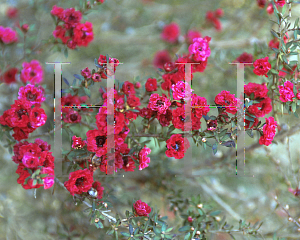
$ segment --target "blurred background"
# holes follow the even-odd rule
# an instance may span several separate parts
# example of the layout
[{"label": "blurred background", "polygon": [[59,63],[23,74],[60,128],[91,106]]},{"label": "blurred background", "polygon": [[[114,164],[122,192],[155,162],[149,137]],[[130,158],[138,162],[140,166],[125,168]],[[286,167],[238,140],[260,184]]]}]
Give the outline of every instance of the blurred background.
[{"label": "blurred background", "polygon": [[[43,40],[47,41],[56,27],[50,13],[53,5],[65,8],[80,6],[80,1],[0,0],[0,26],[15,28],[19,22],[34,25],[34,30],[28,33],[25,45],[4,47],[5,54],[0,61],[1,70],[8,66],[20,68],[23,61],[38,59],[44,68],[44,83],[46,88],[47,100],[43,106],[48,116],[47,123],[31,135],[42,134],[53,127],[53,65],[46,65],[45,62],[72,62],[63,66],[63,76],[72,83],[75,74],[87,67],[94,69],[94,60],[101,54],[116,58],[122,63],[117,69],[115,77],[120,82],[128,81],[136,82],[138,76],[142,86],[149,77],[160,77],[159,72],[153,63],[157,51],[167,50],[174,61],[177,55],[187,53],[188,44],[183,41],[173,44],[165,43],[160,36],[164,25],[174,22],[180,26],[180,36],[185,36],[189,30],[199,31],[202,36],[211,36],[211,53],[206,70],[202,73],[195,73],[192,84],[195,93],[206,98],[209,104],[214,104],[214,97],[224,89],[236,94],[237,66],[229,64],[244,52],[252,54],[255,60],[271,53],[268,44],[273,37],[270,31],[274,24],[269,20],[275,17],[266,13],[266,8],[259,8],[257,1],[235,0],[197,0],[108,0],[89,11],[84,20],[93,23],[94,39],[87,48],[68,51],[68,57],[64,52],[64,48],[60,49],[50,44],[45,46]],[[116,213],[123,215],[126,209],[131,209],[132,199],[141,200],[161,210],[161,215],[168,215],[170,226],[176,227],[182,225],[182,218],[169,209],[170,203],[167,198],[171,190],[184,189],[184,196],[189,197],[200,194],[204,202],[221,211],[220,217],[226,216],[227,221],[237,228],[239,219],[246,220],[253,224],[257,221],[263,221],[260,239],[273,239],[274,233],[286,239],[300,239],[296,226],[288,221],[288,217],[284,211],[276,209],[275,194],[283,205],[288,204],[291,213],[297,220],[299,216],[299,199],[288,191],[288,187],[295,189],[299,183],[299,168],[300,156],[298,144],[300,135],[295,132],[290,138],[285,137],[266,148],[262,146],[252,148],[246,152],[245,162],[240,158],[240,164],[245,164],[246,176],[237,178],[235,174],[236,158],[231,156],[233,149],[219,147],[217,154],[213,155],[210,148],[205,150],[190,141],[192,147],[191,172],[190,176],[183,175],[184,160],[165,157],[165,146],[157,147],[153,139],[147,146],[152,149],[150,166],[142,171],[125,173],[125,177],[104,177],[99,173],[99,180],[103,185]],[[85,206],[74,204],[71,196],[58,186],[49,190],[37,189],[35,199],[33,190],[25,190],[17,183],[16,164],[10,160],[12,156],[4,146],[6,141],[2,141],[0,155],[0,239],[114,239],[104,234],[105,230],[97,229],[92,225],[84,212]],[[19,79],[17,83],[0,85],[0,114],[7,110],[17,97],[18,90],[21,85]],[[218,8],[224,9],[224,16],[220,18],[222,28],[219,32],[205,20],[206,11],[214,11]],[[266,80],[253,74],[253,67],[245,67],[245,83],[252,82],[260,83]],[[286,124],[283,132],[290,129],[300,121],[293,116],[279,117],[279,124]],[[91,92],[89,103],[94,104],[99,100],[99,88],[94,87]],[[19,11],[15,18],[7,18],[8,7],[16,7]],[[257,135],[252,139],[246,135],[246,146],[251,146],[259,141]],[[214,234],[208,239],[232,239],[229,235]],[[297,4],[293,4],[292,19],[296,19],[300,9]],[[53,136],[41,137],[53,146]],[[253,239],[237,232],[236,239]],[[80,130],[81,134],[89,129],[81,125]],[[211,109],[210,115],[217,113],[216,109]],[[68,143],[62,147],[69,149]],[[60,178],[63,183],[67,178]],[[24,48],[27,52],[24,59]],[[24,43],[21,38],[18,43]],[[102,83],[96,86],[106,86]],[[63,82],[63,88],[67,87]]]}]

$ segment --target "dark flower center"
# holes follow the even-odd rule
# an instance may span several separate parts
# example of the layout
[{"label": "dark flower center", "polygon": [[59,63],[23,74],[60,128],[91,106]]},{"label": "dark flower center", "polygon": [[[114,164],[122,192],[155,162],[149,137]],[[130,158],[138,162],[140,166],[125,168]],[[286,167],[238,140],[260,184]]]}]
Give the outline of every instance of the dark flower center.
[{"label": "dark flower center", "polygon": [[174,150],[175,149],[177,152],[179,148],[179,146],[176,142],[176,144],[172,146]]},{"label": "dark flower center", "polygon": [[180,118],[180,120],[184,122],[185,121],[185,117],[184,119],[181,115]]},{"label": "dark flower center", "polygon": [[31,92],[30,91],[27,95],[27,100],[32,101],[34,101],[35,100],[37,96]]},{"label": "dark flower center", "polygon": [[31,71],[30,74],[31,77],[34,77],[36,75],[34,71]]},{"label": "dark flower center", "polygon": [[85,185],[84,184],[84,177],[80,177],[82,178],[78,178],[75,183],[75,184],[77,187]]},{"label": "dark flower center", "polygon": [[106,140],[106,137],[104,136],[97,136],[96,139],[96,145],[99,147],[103,147],[104,144]]},{"label": "dark flower center", "polygon": [[71,114],[70,117],[71,121],[76,121],[78,118],[77,114],[73,113],[75,114]]},{"label": "dark flower center", "polygon": [[204,48],[200,47],[198,49],[199,51],[203,51],[201,50]]},{"label": "dark flower center", "polygon": [[163,106],[163,101],[162,100],[158,100],[157,103],[157,105],[161,106],[162,104]]},{"label": "dark flower center", "polygon": [[23,114],[24,116],[26,114],[26,110],[22,109],[21,109],[16,112],[19,118],[21,119]]}]

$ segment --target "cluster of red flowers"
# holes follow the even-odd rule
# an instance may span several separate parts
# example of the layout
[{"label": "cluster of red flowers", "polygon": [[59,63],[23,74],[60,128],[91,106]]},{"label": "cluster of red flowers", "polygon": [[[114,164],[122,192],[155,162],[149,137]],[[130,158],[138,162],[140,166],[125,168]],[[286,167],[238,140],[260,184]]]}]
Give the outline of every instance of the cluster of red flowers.
[{"label": "cluster of red flowers", "polygon": [[42,102],[45,100],[44,95],[44,89],[41,87],[35,87],[29,84],[24,87],[20,87],[18,100],[15,100],[15,103],[11,105],[10,109],[5,111],[1,117],[0,115],[0,124],[5,125],[13,129],[14,133],[12,136],[18,141],[28,138],[29,133],[31,133],[36,129],[44,125],[47,119],[44,109],[40,108]]},{"label": "cluster of red flowers", "polygon": [[254,122],[252,122],[247,119],[245,119],[246,129],[255,127],[259,123],[258,119],[259,117],[263,117],[267,114],[269,114],[272,110],[271,100],[268,96],[268,90],[265,84],[266,83],[259,84],[251,82],[244,86],[244,91],[245,95],[249,98],[246,100],[250,101],[250,96],[252,95],[251,101],[253,102],[246,110],[245,115],[249,117],[253,117]]},{"label": "cluster of red flowers", "polygon": [[222,26],[220,21],[219,18],[223,17],[224,13],[222,9],[220,8],[214,11],[208,11],[206,14],[206,21],[210,24],[212,24],[217,31],[221,31],[222,30]]},{"label": "cluster of red flowers", "polygon": [[50,152],[51,146],[46,142],[40,139],[36,139],[34,143],[29,143],[26,141],[20,142],[14,145],[14,152],[13,161],[19,165],[16,172],[19,176],[17,182],[22,185],[24,189],[28,189],[44,187],[44,189],[51,188],[54,183],[54,157],[52,156],[52,152]]},{"label": "cluster of red flowers", "polygon": [[[267,13],[269,14],[273,14],[274,10],[273,4],[271,3],[267,4],[267,1],[268,0],[257,0],[257,4],[259,8],[264,8],[266,6],[267,5],[267,8],[266,9]],[[286,4],[286,0],[276,0],[274,1],[276,6],[278,7],[282,7]]]},{"label": "cluster of red flowers", "polygon": [[292,102],[297,99],[300,100],[300,94],[297,89],[292,82],[288,81],[287,80],[284,84],[284,86],[278,86],[279,90],[280,97],[279,97],[282,102]]},{"label": "cluster of red flowers", "polygon": [[94,181],[93,178],[93,172],[88,169],[80,169],[78,170],[70,173],[69,178],[69,180],[64,183],[64,185],[73,197],[76,193],[77,194],[87,193],[94,198],[101,199],[102,199],[103,195],[103,191],[104,189],[99,181]]},{"label": "cluster of red flowers", "polygon": [[[53,36],[62,40],[63,44],[66,44],[70,49],[74,49],[78,46],[83,46],[85,47],[94,39],[92,23],[89,22],[81,23],[80,22],[82,18],[82,14],[80,11],[76,11],[74,8],[64,9],[55,5],[54,5],[51,11],[52,15],[57,17],[57,24],[56,28],[53,32]],[[61,21],[63,25],[58,25]]]},{"label": "cluster of red flowers", "polygon": [[[278,38],[274,38],[271,40],[270,41],[268,45],[271,49],[274,48],[278,49],[279,47],[279,43],[280,45]],[[289,38],[289,37],[288,33],[286,33],[283,38],[285,44],[288,42]]]},{"label": "cluster of red flowers", "polygon": [[0,26],[0,42],[1,42],[5,44],[10,44],[18,41],[18,39],[17,32],[8,27],[4,28],[6,27]]}]

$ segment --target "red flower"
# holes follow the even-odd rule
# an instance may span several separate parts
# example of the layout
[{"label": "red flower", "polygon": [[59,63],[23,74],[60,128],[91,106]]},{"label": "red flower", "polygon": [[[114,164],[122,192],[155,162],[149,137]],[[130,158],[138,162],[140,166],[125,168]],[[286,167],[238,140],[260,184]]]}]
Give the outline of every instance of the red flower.
[{"label": "red flower", "polygon": [[87,137],[87,150],[93,152],[95,152],[98,157],[102,157],[101,156],[106,154],[107,152],[107,138],[105,134],[104,136],[104,133],[98,130],[90,130],[86,133]]},{"label": "red flower", "polygon": [[83,148],[85,146],[85,142],[80,138],[82,137],[78,137],[74,136],[72,138],[73,142],[72,144],[72,148],[77,149]]},{"label": "red flower", "polygon": [[92,185],[92,186],[97,192],[97,199],[102,199],[103,195],[104,187],[102,187],[100,182],[99,181],[95,181]]},{"label": "red flower", "polygon": [[39,83],[42,82],[43,78],[43,69],[38,60],[33,60],[29,63],[25,62],[22,64],[23,69],[22,69],[20,78],[25,84],[28,80],[31,84]]},{"label": "red flower", "polygon": [[16,18],[18,14],[18,9],[14,7],[9,7],[6,12],[6,15],[7,17],[13,19],[11,18]]},{"label": "red flower", "polygon": [[148,79],[145,85],[146,91],[150,92],[157,91],[157,80],[154,78],[148,78]]},{"label": "red flower", "polygon": [[175,43],[178,39],[180,32],[180,28],[178,24],[173,22],[174,23],[172,23],[168,25],[164,26],[163,30],[161,34],[161,38],[166,41],[170,43]]},{"label": "red flower", "polygon": [[33,169],[38,167],[39,165],[39,160],[38,156],[33,155],[35,154],[30,153],[26,153],[23,157],[22,162],[23,163],[25,167],[29,168],[33,168]]},{"label": "red flower", "polygon": [[274,9],[272,3],[270,3],[266,9],[267,13],[269,14],[273,14],[274,13]]},{"label": "red flower", "polygon": [[131,94],[135,94],[134,84],[128,81],[125,81],[122,87],[123,92],[128,95]]},{"label": "red flower", "polygon": [[268,57],[264,57],[266,58],[258,59],[256,60],[253,65],[254,66],[254,70],[253,71],[256,75],[260,76],[264,75],[264,76],[268,77],[267,74],[271,68],[271,64],[268,61]]},{"label": "red flower", "polygon": [[249,54],[246,52],[242,53],[236,60],[237,62],[242,63],[251,63],[253,62],[253,58],[252,54]]},{"label": "red flower", "polygon": [[163,97],[159,96],[159,94],[155,93],[150,96],[149,103],[147,107],[154,111],[156,111],[160,114],[165,114],[167,109],[171,106],[171,103],[169,99],[163,94]]},{"label": "red flower", "polygon": [[160,68],[163,69],[165,64],[169,62],[171,62],[171,60],[172,60],[170,55],[168,51],[166,50],[162,50],[164,51],[159,51],[155,54],[153,62],[153,64],[156,68]]},{"label": "red flower", "polygon": [[186,36],[186,40],[188,44],[192,44],[193,43],[193,39],[196,38],[201,38],[202,36],[200,32],[196,31],[189,30]]},{"label": "red flower", "polygon": [[259,142],[262,146],[263,145],[269,146],[272,142],[276,133],[277,122],[276,121],[275,122],[273,117],[269,117],[268,120],[266,117],[266,123],[263,127],[263,135],[260,137]]},{"label": "red flower", "polygon": [[58,7],[55,5],[54,5],[50,13],[55,16],[56,16],[61,19],[62,19],[63,15],[64,9],[60,7]]},{"label": "red flower", "polygon": [[44,185],[44,189],[48,189],[52,187],[54,183],[54,171],[53,169],[48,167],[44,167],[43,169],[42,167],[41,174],[47,174],[47,176],[42,178],[43,180]]},{"label": "red flower", "polygon": [[67,29],[59,25],[57,26],[56,27],[52,34],[53,34],[54,37],[57,38],[61,39],[64,44],[66,44],[70,38],[71,37],[66,35],[67,31]]},{"label": "red flower", "polygon": [[81,71],[81,75],[86,78],[91,78],[92,77],[91,72],[87,66],[86,68]]},{"label": "red flower", "polygon": [[268,97],[266,97],[266,98],[259,102],[252,105],[248,108],[249,113],[255,115],[257,117],[263,117],[267,114],[269,114],[272,110],[271,99]]},{"label": "red flower", "polygon": [[67,123],[80,123],[81,121],[81,115],[79,114],[80,113],[74,110],[72,110],[68,112],[66,116],[66,117],[63,118],[63,121]]},{"label": "red flower", "polygon": [[[167,108],[166,114],[159,114],[158,113],[157,118],[162,126],[165,127],[169,126],[171,121],[172,121],[172,110],[168,109]],[[150,115],[149,119],[151,117]]]},{"label": "red flower", "polygon": [[84,192],[86,192],[92,187],[93,181],[93,176],[91,172],[87,169],[81,170],[81,169],[70,173],[69,178],[69,180],[64,183],[64,185],[71,194],[73,196],[76,194],[80,194]]},{"label": "red flower", "polygon": [[182,134],[175,134],[171,136],[171,138],[166,141],[167,145],[166,156],[171,157],[173,157],[177,159],[182,159],[184,156],[185,151],[191,146],[186,138],[186,145],[184,139],[181,135]]},{"label": "red flower", "polygon": [[88,22],[83,23],[85,24],[78,23],[80,24],[77,24],[73,31],[74,35],[72,40],[79,46],[82,46],[87,47],[88,44],[92,41],[94,37],[93,32],[93,28],[92,23]]},{"label": "red flower", "polygon": [[[73,8],[68,8],[70,9],[65,9],[59,17],[66,23],[66,27],[69,29],[70,28],[74,28],[78,26],[79,23],[80,25],[80,21],[82,17],[82,15],[80,11],[75,11],[75,9]],[[60,12],[60,9],[56,9],[56,11]]]},{"label": "red flower", "polygon": [[271,47],[271,49],[274,48],[278,49],[279,47],[279,41],[277,39],[274,39],[270,40],[270,41],[268,45],[270,49]]},{"label": "red flower", "polygon": [[44,125],[46,123],[47,119],[47,115],[45,113],[44,109],[38,107],[34,107],[30,112],[29,117],[30,123],[32,128],[37,128]]},{"label": "red flower", "polygon": [[45,101],[44,93],[43,92],[44,90],[41,86],[37,87],[33,86],[35,85],[27,84],[25,87],[21,86],[18,93],[19,96],[18,97],[19,100],[25,100],[30,102],[34,105],[40,107],[41,103]]},{"label": "red flower", "polygon": [[250,96],[252,92],[253,94],[254,92],[254,99],[259,98],[263,98],[267,97],[268,90],[265,84],[265,83],[260,84],[249,82],[248,84],[244,86],[244,91],[246,95]]},{"label": "red flower", "polygon": [[210,110],[209,105],[207,105],[207,101],[206,98],[199,96],[195,94],[192,94],[192,97],[191,106],[193,106],[192,111],[199,119],[204,115],[206,116],[207,114]]},{"label": "red flower", "polygon": [[257,0],[257,3],[260,8],[264,8],[266,4],[266,0]]},{"label": "red flower", "polygon": [[139,216],[143,216],[148,217],[151,212],[151,207],[146,204],[147,203],[140,201],[142,200],[140,200],[136,201],[133,205],[133,207],[135,211],[135,215]]},{"label": "red flower", "polygon": [[238,111],[237,110],[238,99],[235,98],[234,94],[230,94],[230,92],[228,91],[223,90],[222,92],[218,94],[215,98],[215,102],[217,105],[226,106],[228,107],[225,107],[225,111],[229,113],[234,114]]},{"label": "red flower", "polygon": [[127,104],[130,106],[128,107],[136,107],[141,105],[140,103],[140,99],[134,95],[132,94],[130,95],[129,96],[127,100]]},{"label": "red flower", "polygon": [[18,68],[12,68],[8,70],[2,75],[4,76],[1,76],[1,81],[5,82],[7,84],[15,83],[16,81],[16,75],[18,71]]},{"label": "red flower", "polygon": [[146,145],[145,145],[143,149],[140,150],[139,155],[139,170],[141,170],[149,166],[150,161],[150,157],[147,157],[147,155],[151,153],[151,149],[147,148]]},{"label": "red flower", "polygon": [[275,0],[276,7],[277,6],[283,7],[285,5],[286,1],[284,0]]}]

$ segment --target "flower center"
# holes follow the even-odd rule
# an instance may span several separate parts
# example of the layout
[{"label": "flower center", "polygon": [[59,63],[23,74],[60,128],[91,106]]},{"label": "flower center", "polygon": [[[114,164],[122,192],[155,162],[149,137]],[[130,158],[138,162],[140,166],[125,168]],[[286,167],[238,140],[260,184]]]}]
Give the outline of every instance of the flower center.
[{"label": "flower center", "polygon": [[179,148],[179,146],[176,142],[176,144],[172,146],[174,150],[175,149],[177,152]]},{"label": "flower center", "polygon": [[77,187],[82,186],[83,186],[84,181],[84,177],[80,177],[82,178],[78,178],[75,183],[75,184]]},{"label": "flower center", "polygon": [[104,136],[97,136],[96,139],[96,145],[99,147],[103,147],[104,144],[106,140],[106,137]]},{"label": "flower center", "polygon": [[22,109],[21,109],[17,111],[17,114],[20,119],[22,118],[23,117],[21,116],[26,114],[26,110]]},{"label": "flower center", "polygon": [[31,77],[34,77],[35,76],[35,72],[33,71],[31,71],[30,74]]},{"label": "flower center", "polygon": [[71,121],[76,121],[78,118],[77,114],[73,113],[75,114],[71,114],[70,117]]},{"label": "flower center", "polygon": [[31,92],[30,91],[27,95],[27,100],[32,101],[34,101],[35,100],[37,96]]}]

